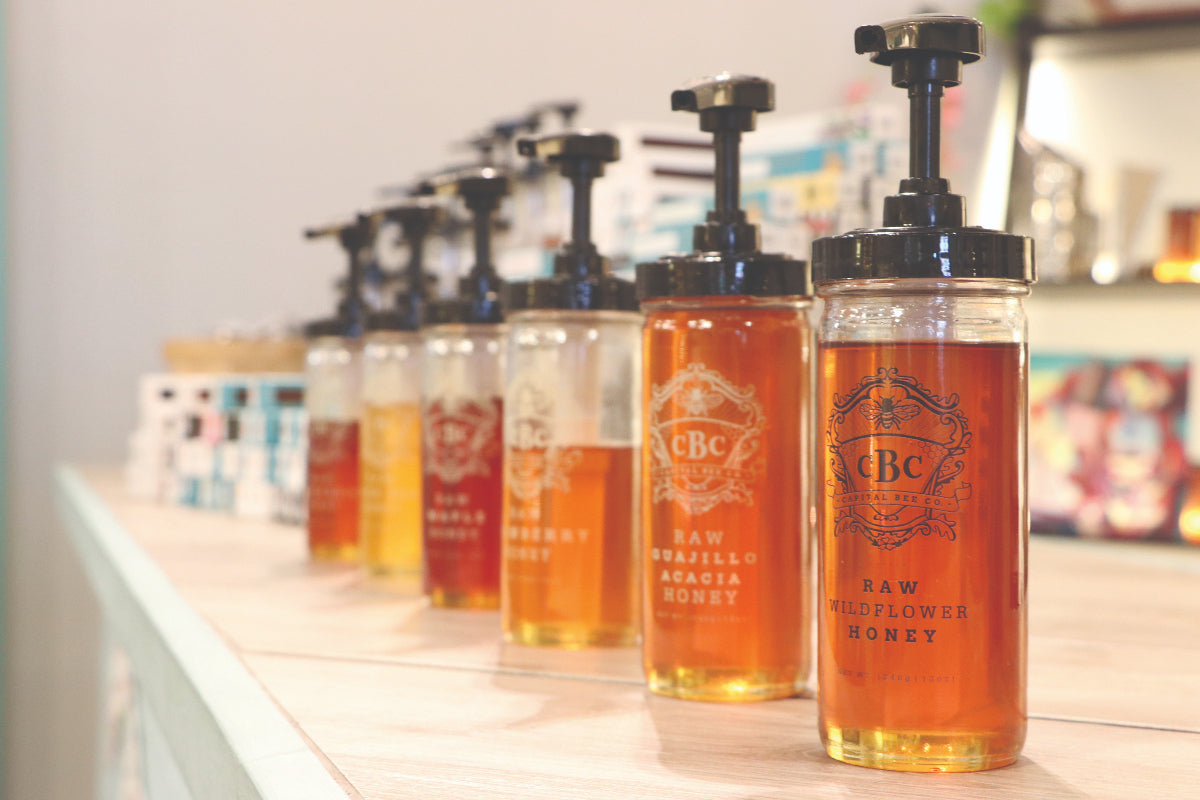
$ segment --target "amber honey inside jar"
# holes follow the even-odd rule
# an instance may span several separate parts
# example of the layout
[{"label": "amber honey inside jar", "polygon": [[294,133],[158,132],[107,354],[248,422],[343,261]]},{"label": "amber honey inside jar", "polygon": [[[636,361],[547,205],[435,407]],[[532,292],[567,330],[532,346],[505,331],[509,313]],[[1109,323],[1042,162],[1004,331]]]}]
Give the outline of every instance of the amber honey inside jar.
[{"label": "amber honey inside jar", "polygon": [[911,771],[971,771],[1010,764],[1020,752],[1025,733],[1026,589],[1027,510],[1025,477],[1026,355],[1023,284],[1000,281],[908,281],[860,281],[821,287],[827,305],[820,333],[818,435],[821,493],[817,506],[820,548],[819,653],[821,736],[832,756],[851,763]]},{"label": "amber honey inside jar", "polygon": [[644,548],[645,637],[644,670],[651,691],[687,699],[719,701],[770,699],[802,693],[810,669],[809,614],[809,421],[807,411],[811,341],[807,298],[709,297],[647,303],[644,403],[647,447],[643,467],[646,542]]}]

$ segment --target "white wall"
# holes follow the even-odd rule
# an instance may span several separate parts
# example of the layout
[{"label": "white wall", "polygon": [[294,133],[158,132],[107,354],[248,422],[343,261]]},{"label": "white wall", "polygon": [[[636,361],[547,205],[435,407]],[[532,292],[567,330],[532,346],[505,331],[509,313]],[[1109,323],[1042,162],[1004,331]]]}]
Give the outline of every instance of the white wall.
[{"label": "white wall", "polygon": [[[259,319],[283,312],[305,317],[325,310],[327,287],[340,261],[332,246],[304,245],[299,227],[368,204],[379,185],[399,181],[449,160],[444,144],[536,100],[567,96],[585,101],[584,122],[596,128],[622,120],[668,120],[669,92],[691,77],[728,69],[774,78],[779,113],[822,109],[841,103],[852,80],[886,88],[887,71],[852,53],[855,25],[884,21],[932,4],[915,0],[867,0],[839,3],[608,0],[603,3],[528,0],[509,3],[360,0],[11,0],[4,4],[10,129],[9,319],[11,528],[8,575],[7,797],[80,798],[89,779],[95,610],[68,551],[53,531],[49,469],[58,460],[118,462],[134,422],[135,376],[159,367],[158,346],[165,336],[202,333],[218,319]],[[986,65],[970,68],[979,88],[965,92],[964,137],[983,132],[996,78]],[[942,0],[941,10],[970,14],[976,2]]]}]

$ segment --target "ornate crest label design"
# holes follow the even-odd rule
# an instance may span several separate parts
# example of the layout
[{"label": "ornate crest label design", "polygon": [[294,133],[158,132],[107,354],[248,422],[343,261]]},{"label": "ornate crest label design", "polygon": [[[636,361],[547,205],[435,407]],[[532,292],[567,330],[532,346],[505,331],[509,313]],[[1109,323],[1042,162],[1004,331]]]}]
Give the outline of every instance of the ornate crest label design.
[{"label": "ornate crest label design", "polygon": [[490,472],[487,460],[499,445],[497,438],[500,415],[497,401],[486,399],[481,401],[463,398],[438,398],[429,403],[424,412],[426,417],[424,442],[428,459],[426,470],[447,483],[456,483],[471,475],[488,476]]},{"label": "ornate crest label design", "polygon": [[363,413],[361,425],[360,452],[362,463],[378,469],[386,469],[405,460],[409,452],[420,447],[419,417],[416,413],[402,414],[368,408]]},{"label": "ornate crest label design", "polygon": [[323,420],[313,420],[310,424],[310,442],[308,459],[310,463],[323,466],[335,464],[346,459],[348,454],[353,458],[358,445],[358,425],[339,421]]},{"label": "ornate crest label design", "polygon": [[971,486],[960,479],[972,435],[956,394],[945,397],[935,396],[912,377],[901,376],[895,368],[880,367],[874,376],[865,377],[847,396],[835,395],[826,431],[826,442],[834,481],[828,482],[835,510],[834,536],[862,534],[877,548],[892,551],[918,535],[935,534],[952,542],[957,537],[955,516],[961,502],[969,498]]},{"label": "ornate crest label design", "polygon": [[752,486],[762,472],[762,436],[767,423],[761,404],[754,397],[755,387],[738,387],[703,363],[693,362],[662,385],[652,385],[648,412],[653,502],[674,502],[691,515],[702,514],[725,502],[754,505]]},{"label": "ornate crest label design", "polygon": [[508,488],[517,499],[528,502],[538,496],[543,489],[553,489],[564,492],[570,491],[569,473],[583,456],[578,450],[563,450],[554,446],[553,429],[553,404],[546,394],[532,384],[518,379],[514,383],[509,410],[506,416],[506,481]]}]

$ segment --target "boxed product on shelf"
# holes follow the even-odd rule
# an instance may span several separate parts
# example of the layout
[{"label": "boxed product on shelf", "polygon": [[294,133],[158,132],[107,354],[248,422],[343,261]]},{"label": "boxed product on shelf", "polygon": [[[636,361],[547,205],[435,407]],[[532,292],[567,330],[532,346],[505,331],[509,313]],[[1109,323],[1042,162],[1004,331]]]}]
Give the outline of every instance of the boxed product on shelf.
[{"label": "boxed product on shelf", "polygon": [[[304,382],[302,374],[190,374],[162,373],[142,376],[139,386],[139,426],[129,438],[125,483],[130,494],[140,499],[232,512],[240,517],[302,522],[296,511],[303,508],[306,415],[303,408]],[[301,465],[297,481],[296,462]]]}]

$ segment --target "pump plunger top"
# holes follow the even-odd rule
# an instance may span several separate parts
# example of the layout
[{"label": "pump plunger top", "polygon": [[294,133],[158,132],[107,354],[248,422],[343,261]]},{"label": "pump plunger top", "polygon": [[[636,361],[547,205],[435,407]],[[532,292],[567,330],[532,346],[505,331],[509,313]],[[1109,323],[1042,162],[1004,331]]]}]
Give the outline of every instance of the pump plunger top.
[{"label": "pump plunger top", "polygon": [[364,276],[373,259],[373,248],[379,225],[378,215],[358,213],[354,219],[344,223],[308,228],[303,231],[306,239],[336,237],[347,257],[347,273],[340,285],[344,294],[339,300],[335,316],[311,322],[305,326],[305,335],[310,337],[328,335],[354,337],[361,335],[366,312],[362,294]]},{"label": "pump plunger top", "polygon": [[618,161],[620,153],[619,140],[610,134],[581,131],[555,134],[517,141],[520,155],[541,159],[558,166],[561,174],[572,183],[572,221],[571,238],[561,247],[554,260],[554,274],[550,277],[508,285],[507,309],[637,310],[637,300],[633,284],[608,274],[609,261],[600,255],[591,239],[591,192],[593,180],[604,175],[604,164]]},{"label": "pump plunger top", "polygon": [[452,171],[427,179],[434,194],[458,196],[471,213],[473,221],[475,262],[468,274],[460,279],[458,297],[426,303],[422,324],[473,323],[493,324],[503,322],[503,312],[500,300],[503,284],[492,261],[491,246],[493,214],[510,191],[511,181],[507,171],[492,167],[472,167]]},{"label": "pump plunger top", "polygon": [[373,330],[415,331],[419,328],[421,307],[427,299],[429,282],[434,276],[426,274],[424,267],[424,242],[432,230],[444,218],[444,208],[440,199],[426,196],[413,196],[400,203],[381,209],[377,213],[383,218],[400,226],[401,232],[400,240],[408,245],[409,259],[401,275],[403,282],[395,296],[393,308],[371,313],[366,319],[366,329]]},{"label": "pump plunger top", "polygon": [[910,177],[901,181],[899,193],[885,198],[883,228],[861,230],[816,240],[813,245],[813,274],[815,283],[874,278],[982,278],[1030,282],[1034,280],[1032,241],[1009,233],[965,226],[965,205],[962,197],[951,193],[948,181],[940,175],[940,103],[944,88],[960,84],[963,65],[977,61],[985,54],[983,24],[972,18],[929,14],[859,28],[855,34],[855,50],[860,54],[870,53],[872,62],[891,67],[893,85],[907,90],[910,101]]},{"label": "pump plunger top", "polygon": [[783,255],[761,253],[758,227],[749,222],[740,205],[740,148],[741,134],[755,129],[757,114],[774,109],[774,83],[762,78],[725,73],[696,81],[671,94],[672,109],[698,113],[700,130],[713,133],[715,161],[714,181],[715,203],[704,224],[694,227],[694,252],[687,255],[669,255],[651,263],[637,265],[638,294],[643,300],[671,297],[736,296],[798,296],[812,293],[806,262]]}]

